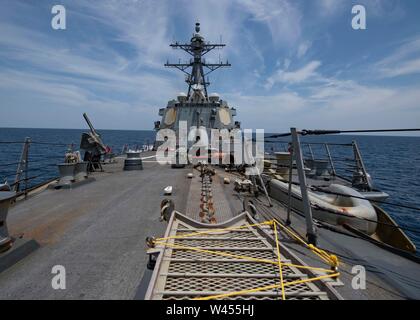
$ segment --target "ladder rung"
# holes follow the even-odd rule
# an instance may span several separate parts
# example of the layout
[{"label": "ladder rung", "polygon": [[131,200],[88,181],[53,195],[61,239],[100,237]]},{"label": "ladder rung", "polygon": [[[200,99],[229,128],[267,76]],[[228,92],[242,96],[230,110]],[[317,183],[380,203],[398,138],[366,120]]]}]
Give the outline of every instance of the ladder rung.
[{"label": "ladder rung", "polygon": [[[251,274],[243,273],[245,274],[233,273],[161,273],[160,276],[175,277],[200,277],[223,278],[271,278],[278,279],[280,274],[270,273],[262,274],[264,273],[258,274]],[[282,278],[289,279],[306,279],[308,276],[304,274],[284,274]]]},{"label": "ladder rung", "polygon": [[[208,296],[228,294],[232,292],[226,291],[159,291],[154,294],[164,295],[177,296]],[[320,297],[327,296],[327,292],[318,291],[320,292],[310,291],[293,291],[289,292],[285,292],[286,297],[315,297],[319,296]],[[281,291],[266,291],[264,292],[260,292],[244,293],[240,296],[265,296],[276,297],[281,296]]]}]

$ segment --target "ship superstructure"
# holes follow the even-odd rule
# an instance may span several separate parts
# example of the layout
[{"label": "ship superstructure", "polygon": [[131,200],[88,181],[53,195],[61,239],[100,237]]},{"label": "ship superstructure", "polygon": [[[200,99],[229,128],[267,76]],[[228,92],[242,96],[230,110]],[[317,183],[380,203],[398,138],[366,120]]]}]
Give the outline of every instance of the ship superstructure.
[{"label": "ship superstructure", "polygon": [[163,118],[155,123],[155,129],[170,129],[178,131],[180,121],[187,121],[188,131],[192,127],[201,127],[219,129],[229,129],[240,128],[240,122],[234,121],[234,116],[236,116],[236,109],[228,105],[227,101],[221,99],[217,93],[208,94],[209,80],[207,76],[212,72],[220,68],[232,66],[228,61],[215,63],[210,63],[205,60],[204,56],[214,49],[225,47],[225,44],[218,43],[216,44],[206,42],[204,38],[200,33],[200,24],[196,22],[195,31],[189,43],[182,43],[176,42],[170,45],[173,49],[180,49],[188,53],[191,57],[189,61],[184,63],[171,63],[167,62],[164,66],[175,68],[185,73],[185,80],[188,85],[188,89],[187,93],[180,92],[176,99],[168,101],[167,107],[159,110],[159,115]]}]

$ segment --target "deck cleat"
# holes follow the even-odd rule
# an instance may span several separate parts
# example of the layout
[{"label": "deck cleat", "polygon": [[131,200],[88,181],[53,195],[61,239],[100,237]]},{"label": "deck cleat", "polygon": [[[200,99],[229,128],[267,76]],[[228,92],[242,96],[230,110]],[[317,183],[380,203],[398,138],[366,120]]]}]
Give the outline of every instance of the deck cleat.
[{"label": "deck cleat", "polygon": [[155,243],[156,239],[153,237],[147,237],[146,239],[146,243],[149,248],[153,248],[155,247]]}]

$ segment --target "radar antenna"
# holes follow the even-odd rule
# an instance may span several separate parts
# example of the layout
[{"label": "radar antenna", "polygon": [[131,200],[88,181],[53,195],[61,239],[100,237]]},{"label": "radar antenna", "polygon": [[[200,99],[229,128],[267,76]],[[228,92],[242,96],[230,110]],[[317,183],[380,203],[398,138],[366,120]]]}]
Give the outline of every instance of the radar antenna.
[{"label": "radar antenna", "polygon": [[[195,32],[192,37],[190,43],[183,43],[176,42],[170,45],[173,49],[182,49],[193,57],[188,63],[166,63],[164,67],[173,67],[180,70],[186,74],[186,81],[189,85],[187,98],[190,98],[192,89],[203,87],[206,99],[208,99],[207,87],[211,84],[208,80],[206,81],[205,77],[212,72],[222,67],[230,67],[231,65],[228,61],[222,62],[219,58],[219,63],[207,63],[202,57],[215,48],[221,48],[225,46],[225,44],[212,44],[208,42],[206,43],[200,33],[200,23],[197,22],[195,26]],[[205,67],[207,72],[203,72]],[[191,70],[187,69],[191,68]]]}]

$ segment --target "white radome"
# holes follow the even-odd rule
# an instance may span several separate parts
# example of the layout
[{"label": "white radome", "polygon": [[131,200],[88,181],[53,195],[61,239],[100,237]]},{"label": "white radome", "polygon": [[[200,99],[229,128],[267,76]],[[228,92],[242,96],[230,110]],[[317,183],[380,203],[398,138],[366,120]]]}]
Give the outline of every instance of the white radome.
[{"label": "white radome", "polygon": [[218,102],[220,98],[218,93],[211,93],[209,96],[209,100],[212,102]]},{"label": "white radome", "polygon": [[185,102],[187,99],[187,94],[183,93],[185,92],[180,92],[177,97],[178,101],[181,102]]}]

